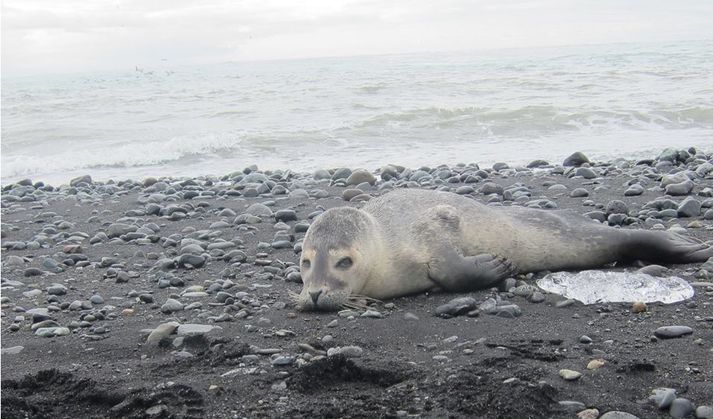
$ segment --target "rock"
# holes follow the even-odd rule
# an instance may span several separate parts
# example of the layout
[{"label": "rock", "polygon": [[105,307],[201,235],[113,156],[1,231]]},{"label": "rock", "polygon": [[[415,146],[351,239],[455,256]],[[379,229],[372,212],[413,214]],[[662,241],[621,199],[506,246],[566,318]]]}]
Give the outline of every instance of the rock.
[{"label": "rock", "polygon": [[678,196],[687,195],[693,190],[694,184],[690,179],[686,181],[681,183],[666,185],[665,190],[666,194],[674,196]]},{"label": "rock", "polygon": [[593,179],[599,176],[598,175],[593,169],[592,169],[588,167],[578,167],[575,172],[575,176],[581,176],[586,179]]},{"label": "rock", "polygon": [[701,211],[701,202],[691,197],[689,197],[683,200],[678,207],[677,212],[679,217],[696,217],[700,215]]},{"label": "rock", "polygon": [[568,167],[574,166],[576,167],[580,166],[585,163],[590,163],[589,159],[581,152],[576,152],[566,158],[563,162],[563,166]]},{"label": "rock", "polygon": [[272,365],[276,367],[293,365],[292,364],[295,362],[295,358],[292,356],[280,356],[272,360]]},{"label": "rock", "polygon": [[436,315],[444,317],[456,316],[468,313],[477,307],[477,303],[475,299],[471,297],[462,297],[451,300],[447,303],[436,308],[435,313]]},{"label": "rock", "polygon": [[588,363],[586,368],[589,370],[593,370],[598,369],[602,367],[606,364],[606,361],[602,359],[595,359],[593,360],[592,360]]},{"label": "rock", "polygon": [[617,200],[612,200],[607,203],[606,210],[606,215],[617,214],[623,214],[628,215],[629,211],[628,206],[623,201]]},{"label": "rock", "polygon": [[696,418],[703,419],[713,419],[713,406],[705,405],[701,405],[696,408],[695,413]]},{"label": "rock", "polygon": [[0,355],[11,355],[18,354],[25,348],[22,346],[15,346],[11,347],[5,348],[0,349]]},{"label": "rock", "polygon": [[508,164],[503,162],[498,162],[492,165],[493,170],[498,171],[505,170],[510,168]]},{"label": "rock", "polygon": [[39,328],[35,330],[35,335],[43,337],[47,337],[64,336],[68,335],[72,332],[68,328],[64,327],[47,327],[45,328]]},{"label": "rock", "polygon": [[340,355],[344,356],[348,358],[361,357],[363,353],[363,349],[358,346],[347,346],[343,347],[335,347],[327,349],[327,356],[333,356]]},{"label": "rock", "polygon": [[590,408],[592,409],[586,409],[581,411],[577,413],[578,418],[581,419],[597,419],[599,416],[599,410],[595,408]]},{"label": "rock", "polygon": [[61,284],[53,284],[53,285],[47,288],[47,293],[50,295],[65,295],[67,292],[67,287]]},{"label": "rock", "polygon": [[608,411],[598,418],[601,419],[640,419],[640,418],[632,414],[626,412],[620,411]]},{"label": "rock", "polygon": [[177,322],[173,321],[171,322],[163,323],[156,327],[149,335],[146,342],[148,345],[155,346],[159,345],[162,340],[166,338],[175,332],[174,331],[181,325]]},{"label": "rock", "polygon": [[550,165],[547,161],[539,159],[538,160],[534,160],[527,164],[527,168],[537,168]]},{"label": "rock", "polygon": [[318,169],[312,175],[314,180],[327,180],[331,178],[331,174],[326,170],[322,169]]},{"label": "rock", "polygon": [[676,390],[672,388],[654,388],[651,395],[648,399],[655,404],[658,408],[662,410],[667,409],[676,398]]},{"label": "rock", "polygon": [[199,268],[203,266],[206,262],[206,258],[202,255],[190,254],[184,254],[179,257],[177,262],[178,266],[183,267],[187,267],[188,264],[194,268]]},{"label": "rock", "polygon": [[577,188],[570,192],[570,197],[576,198],[587,197],[589,196],[589,192],[586,189],[582,188]]},{"label": "rock", "polygon": [[654,332],[655,336],[661,339],[665,339],[676,338],[692,334],[693,333],[693,329],[687,326],[665,326],[657,328]]},{"label": "rock", "polygon": [[120,223],[112,223],[107,229],[106,235],[110,238],[120,237],[121,236],[135,231],[139,228],[137,226]]},{"label": "rock", "polygon": [[166,301],[161,307],[161,311],[164,313],[170,314],[170,313],[183,310],[184,309],[184,305],[180,302],[174,299],[170,298],[166,300]]},{"label": "rock", "polygon": [[245,214],[261,217],[269,217],[273,216],[273,212],[270,208],[263,204],[256,203],[251,205],[246,209]]},{"label": "rock", "polygon": [[632,184],[624,193],[625,196],[637,196],[642,195],[644,191],[644,187],[639,184]]},{"label": "rock", "polygon": [[222,329],[221,327],[217,326],[201,324],[182,324],[177,327],[176,331],[177,335],[182,336],[189,336],[206,334],[216,329]]},{"label": "rock", "polygon": [[42,270],[32,267],[33,268],[28,268],[24,271],[23,275],[26,277],[28,277],[39,276],[43,274]]},{"label": "rock", "polygon": [[70,186],[75,187],[81,184],[82,183],[89,184],[93,184],[92,179],[90,175],[84,175],[71,179],[70,182]]},{"label": "rock", "polygon": [[485,195],[489,195],[494,193],[499,195],[503,195],[504,189],[502,186],[492,182],[487,182],[482,185],[480,192]]},{"label": "rock", "polygon": [[684,398],[676,398],[671,404],[669,411],[669,414],[674,418],[683,418],[687,417],[694,411],[694,407],[693,403],[689,400]]},{"label": "rock", "polygon": [[297,215],[295,211],[291,209],[283,209],[276,212],[275,212],[274,216],[277,221],[287,222],[290,221],[295,221],[298,219]]},{"label": "rock", "polygon": [[357,185],[365,182],[371,184],[369,185],[374,185],[376,182],[376,177],[369,172],[363,169],[357,169],[351,173],[346,180],[347,186]]},{"label": "rock", "polygon": [[565,380],[569,381],[573,381],[579,379],[582,375],[580,372],[572,370],[566,369],[562,369],[559,371],[559,375]]},{"label": "rock", "polygon": [[378,311],[371,309],[367,309],[365,312],[360,315],[360,317],[373,318],[383,318],[383,314]]}]

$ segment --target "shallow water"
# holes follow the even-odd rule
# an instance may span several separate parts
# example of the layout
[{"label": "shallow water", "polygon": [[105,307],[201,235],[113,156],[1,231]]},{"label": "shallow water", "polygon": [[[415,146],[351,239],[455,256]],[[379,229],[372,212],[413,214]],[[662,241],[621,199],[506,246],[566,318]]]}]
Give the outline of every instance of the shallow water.
[{"label": "shallow water", "polygon": [[376,168],[387,162],[411,166],[476,162],[483,164],[505,161],[518,164],[540,157],[558,162],[577,149],[596,159],[651,157],[667,146],[713,148],[713,41],[639,45],[629,44],[462,53],[402,55],[223,64],[199,67],[133,69],[133,65],[125,72],[2,79],[2,183],[25,177],[63,183],[76,174],[91,173],[95,178],[173,175],[224,174],[255,163],[262,168],[287,168],[302,170],[341,166]]}]

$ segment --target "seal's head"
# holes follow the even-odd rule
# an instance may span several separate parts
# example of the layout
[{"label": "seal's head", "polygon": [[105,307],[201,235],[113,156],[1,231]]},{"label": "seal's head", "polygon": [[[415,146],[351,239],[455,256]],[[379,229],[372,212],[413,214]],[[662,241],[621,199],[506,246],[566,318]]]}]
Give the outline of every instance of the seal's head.
[{"label": "seal's head", "polygon": [[336,310],[346,307],[358,306],[357,301],[364,297],[358,295],[369,279],[372,266],[368,262],[371,251],[369,244],[374,232],[374,222],[370,215],[360,210],[349,207],[340,207],[327,210],[317,218],[309,228],[306,234],[300,259],[300,267],[303,284],[303,288],[300,294],[294,296],[298,310]]}]

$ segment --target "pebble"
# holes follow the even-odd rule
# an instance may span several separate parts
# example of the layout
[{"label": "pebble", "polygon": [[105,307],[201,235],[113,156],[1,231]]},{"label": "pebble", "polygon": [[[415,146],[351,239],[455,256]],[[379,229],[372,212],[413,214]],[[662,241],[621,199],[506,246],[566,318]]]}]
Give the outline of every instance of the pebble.
[{"label": "pebble", "polygon": [[703,419],[713,419],[713,406],[705,405],[701,405],[696,408],[695,413],[696,418]]},{"label": "pebble", "polygon": [[477,303],[475,299],[471,297],[462,297],[451,300],[447,303],[436,308],[435,313],[436,315],[444,317],[456,316],[468,313],[477,307]]},{"label": "pebble", "polygon": [[25,348],[22,346],[14,346],[12,347],[4,348],[0,349],[0,354],[3,355],[11,355],[18,354]]},{"label": "pebble", "polygon": [[665,339],[678,338],[684,336],[689,335],[693,333],[693,329],[687,326],[664,326],[657,328],[654,332],[655,336],[661,339]]},{"label": "pebble", "polygon": [[575,152],[566,158],[563,162],[562,166],[569,167],[573,166],[577,167],[585,163],[589,163],[589,158],[581,152]]},{"label": "pebble", "polygon": [[592,370],[598,369],[602,367],[606,364],[606,361],[602,359],[594,359],[589,362],[586,367],[587,369]]},{"label": "pebble", "polygon": [[676,390],[672,388],[663,388],[657,388],[652,390],[649,400],[653,402],[659,409],[663,410],[669,408],[671,404],[676,398]]},{"label": "pebble", "polygon": [[566,369],[562,369],[559,371],[559,375],[565,380],[569,381],[573,381],[579,379],[582,375],[580,372],[572,370]]},{"label": "pebble", "polygon": [[47,327],[45,328],[39,328],[35,330],[35,334],[42,337],[46,337],[65,336],[70,334],[71,332],[69,328],[63,327]]},{"label": "pebble", "polygon": [[170,298],[166,300],[166,301],[161,307],[161,311],[165,313],[171,313],[176,311],[180,311],[184,309],[184,305],[180,302],[174,299]]},{"label": "pebble", "polygon": [[179,324],[176,330],[176,334],[180,336],[187,336],[200,335],[209,333],[214,330],[223,330],[220,326],[207,325],[203,324]]},{"label": "pebble", "polygon": [[350,358],[361,357],[363,353],[363,349],[358,346],[345,346],[343,347],[335,347],[327,349],[327,356],[332,356],[341,355]]},{"label": "pebble", "polygon": [[295,357],[291,356],[279,356],[272,360],[272,365],[276,367],[292,365],[295,361]]},{"label": "pebble", "polygon": [[380,319],[384,317],[382,313],[378,311],[372,309],[368,309],[363,313],[362,313],[360,317],[373,318],[378,318]]},{"label": "pebble", "polygon": [[694,407],[693,403],[689,400],[684,398],[677,398],[672,401],[670,406],[669,413],[673,418],[684,418],[690,415],[694,411]]},{"label": "pebble", "polygon": [[599,410],[595,408],[590,408],[592,409],[586,409],[581,411],[577,413],[578,418],[581,419],[597,419],[599,416]]},{"label": "pebble", "polygon": [[601,419],[640,419],[640,418],[634,415],[627,412],[619,411],[608,411],[598,418]]}]

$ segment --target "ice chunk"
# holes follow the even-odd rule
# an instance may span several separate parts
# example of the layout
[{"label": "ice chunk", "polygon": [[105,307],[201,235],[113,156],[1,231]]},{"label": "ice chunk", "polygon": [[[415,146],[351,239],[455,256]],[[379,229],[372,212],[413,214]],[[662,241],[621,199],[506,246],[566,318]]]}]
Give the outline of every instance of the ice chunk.
[{"label": "ice chunk", "polygon": [[577,300],[585,304],[616,302],[662,302],[668,304],[682,301],[693,297],[694,291],[690,284],[683,279],[676,277],[656,277],[642,273],[590,270],[573,273],[567,272],[558,272],[549,274],[537,281],[537,285],[543,290]]}]

